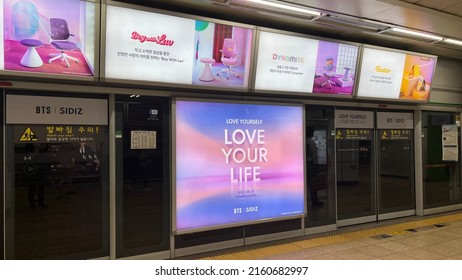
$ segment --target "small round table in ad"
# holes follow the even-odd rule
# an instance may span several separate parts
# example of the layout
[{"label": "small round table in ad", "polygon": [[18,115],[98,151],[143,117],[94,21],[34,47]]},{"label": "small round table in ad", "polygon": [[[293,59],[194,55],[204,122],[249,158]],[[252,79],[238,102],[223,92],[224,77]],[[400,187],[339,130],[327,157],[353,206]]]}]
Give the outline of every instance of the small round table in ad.
[{"label": "small round table in ad", "polygon": [[210,65],[215,63],[215,59],[211,58],[202,58],[201,57],[200,62],[204,63],[204,68],[201,75],[200,74],[199,80],[202,81],[206,82],[210,82],[214,80],[214,77]]}]

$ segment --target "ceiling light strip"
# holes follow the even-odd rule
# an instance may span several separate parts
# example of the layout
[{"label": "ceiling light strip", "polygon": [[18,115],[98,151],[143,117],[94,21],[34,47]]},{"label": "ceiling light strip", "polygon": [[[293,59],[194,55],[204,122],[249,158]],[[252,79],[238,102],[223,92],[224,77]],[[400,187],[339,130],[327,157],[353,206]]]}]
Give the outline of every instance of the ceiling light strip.
[{"label": "ceiling light strip", "polygon": [[391,30],[392,31],[405,34],[414,36],[419,37],[430,39],[434,41],[439,41],[443,40],[443,37],[435,35],[419,32],[405,29],[392,27]]},{"label": "ceiling light strip", "polygon": [[462,41],[448,38],[446,38],[442,41],[445,43],[451,44],[453,45],[462,46]]},{"label": "ceiling light strip", "polygon": [[273,2],[261,0],[240,0],[238,2],[251,4],[250,3],[266,6],[273,7],[271,8],[283,9],[291,11],[296,12],[302,13],[314,16],[320,16],[321,14],[322,13],[302,8],[284,4]]}]

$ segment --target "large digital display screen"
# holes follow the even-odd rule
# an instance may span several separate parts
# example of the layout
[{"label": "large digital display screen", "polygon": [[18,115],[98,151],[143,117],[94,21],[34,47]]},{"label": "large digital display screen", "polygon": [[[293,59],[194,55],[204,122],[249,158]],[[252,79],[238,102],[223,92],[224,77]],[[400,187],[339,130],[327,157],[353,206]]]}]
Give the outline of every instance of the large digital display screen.
[{"label": "large digital display screen", "polygon": [[357,97],[419,101],[427,101],[429,97],[436,62],[436,58],[432,56],[409,54],[380,49],[368,48],[364,48],[363,52],[360,79],[357,93]]},{"label": "large digital display screen", "polygon": [[107,13],[105,78],[117,79],[205,86],[210,87],[232,87],[245,88],[248,84],[253,29],[239,27],[149,12],[114,6],[107,6]]},{"label": "large digital display screen", "polygon": [[190,101],[177,100],[175,105],[176,115],[176,185],[175,194],[176,215],[175,232],[179,234],[189,232],[255,222],[261,220],[292,217],[304,215],[305,211],[304,180],[304,160],[303,115],[302,106],[290,106]]},{"label": "large digital display screen", "polygon": [[271,90],[321,94],[352,95],[354,86],[358,52],[358,46],[318,40],[262,31],[259,38],[258,59],[257,63],[255,89],[260,90]]},{"label": "large digital display screen", "polygon": [[3,28],[0,28],[0,33],[3,38],[3,44],[0,44],[0,70],[27,72],[77,76],[94,76],[95,46],[95,3],[77,0],[58,1],[54,0],[31,0],[27,1],[17,0],[0,0],[0,6],[2,10],[0,22]]}]

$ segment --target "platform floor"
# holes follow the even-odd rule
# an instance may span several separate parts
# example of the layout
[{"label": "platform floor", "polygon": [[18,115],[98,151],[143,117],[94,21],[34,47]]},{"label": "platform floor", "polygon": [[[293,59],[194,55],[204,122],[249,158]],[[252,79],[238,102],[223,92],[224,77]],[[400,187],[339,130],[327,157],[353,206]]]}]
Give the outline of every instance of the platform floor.
[{"label": "platform floor", "polygon": [[462,260],[462,211],[423,217],[411,217],[341,228],[333,232],[279,241],[270,242],[189,256],[188,259],[214,260]]}]

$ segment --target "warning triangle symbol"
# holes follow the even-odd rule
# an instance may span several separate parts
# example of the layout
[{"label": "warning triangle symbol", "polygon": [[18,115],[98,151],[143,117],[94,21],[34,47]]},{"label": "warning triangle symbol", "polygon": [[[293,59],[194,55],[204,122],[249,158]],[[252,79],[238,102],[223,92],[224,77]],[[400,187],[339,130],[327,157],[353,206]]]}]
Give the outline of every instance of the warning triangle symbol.
[{"label": "warning triangle symbol", "polygon": [[27,127],[23,134],[22,135],[19,140],[21,142],[25,142],[38,141],[38,139],[35,134],[31,129],[30,127]]},{"label": "warning triangle symbol", "polygon": [[386,131],[384,131],[382,137],[382,139],[388,139],[388,135]]},{"label": "warning triangle symbol", "polygon": [[336,139],[343,139],[343,136],[341,131],[339,129],[337,132]]}]

